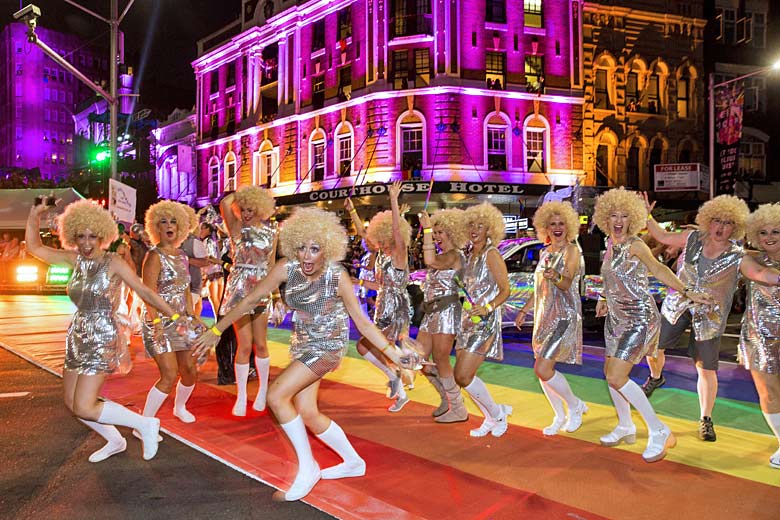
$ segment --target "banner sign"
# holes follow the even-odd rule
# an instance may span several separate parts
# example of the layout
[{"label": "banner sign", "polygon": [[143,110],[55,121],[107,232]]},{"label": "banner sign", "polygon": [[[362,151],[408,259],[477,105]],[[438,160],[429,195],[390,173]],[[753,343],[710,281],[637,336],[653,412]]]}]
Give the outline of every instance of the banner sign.
[{"label": "banner sign", "polygon": [[108,209],[111,216],[118,222],[129,224],[135,222],[136,208],[136,189],[122,183],[113,179],[109,179],[109,205]]},{"label": "banner sign", "polygon": [[[513,184],[453,181],[433,181],[432,193],[458,193],[472,195],[519,195],[523,194],[528,195],[529,186],[525,184]],[[352,187],[347,187],[330,190],[325,190],[275,197],[278,206],[287,205],[313,203],[321,201],[344,199],[349,197]],[[377,195],[387,195],[389,184],[366,184],[356,187],[353,197],[357,197]],[[405,182],[402,186],[402,193],[426,195],[430,187],[430,182],[421,181],[419,182]]]},{"label": "banner sign", "polygon": [[681,163],[677,164],[659,164],[654,166],[654,191],[659,192],[682,191],[703,191],[707,192],[709,189],[709,172],[707,167],[699,163]]},{"label": "banner sign", "polygon": [[742,134],[744,91],[744,82],[737,81],[715,91],[715,154],[716,158],[715,162],[717,189],[718,194],[733,194],[738,166],[740,143]]}]

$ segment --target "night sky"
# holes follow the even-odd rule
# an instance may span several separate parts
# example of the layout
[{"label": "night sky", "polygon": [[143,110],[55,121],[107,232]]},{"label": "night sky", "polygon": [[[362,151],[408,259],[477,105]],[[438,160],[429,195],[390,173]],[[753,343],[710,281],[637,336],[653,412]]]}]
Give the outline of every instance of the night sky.
[{"label": "night sky", "polygon": [[[140,105],[155,109],[156,117],[164,117],[175,108],[192,108],[195,103],[195,81],[191,63],[196,57],[198,40],[225,26],[237,18],[241,11],[241,0],[136,0],[119,28],[125,35],[125,63],[133,67],[136,81],[140,80]],[[92,41],[109,55],[109,25],[101,21],[62,0],[23,0],[21,7],[33,2],[42,10],[39,26],[79,35],[84,41]],[[13,13],[20,9],[20,0],[0,0],[0,24],[5,25],[13,20]],[[81,5],[107,18],[110,16],[110,2],[106,0],[75,0]],[[129,0],[118,0],[119,14],[124,10]]]}]

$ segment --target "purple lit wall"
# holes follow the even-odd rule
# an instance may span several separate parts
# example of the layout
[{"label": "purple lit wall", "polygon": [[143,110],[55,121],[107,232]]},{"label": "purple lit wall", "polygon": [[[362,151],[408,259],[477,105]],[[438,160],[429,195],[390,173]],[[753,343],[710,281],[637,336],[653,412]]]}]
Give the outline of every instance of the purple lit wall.
[{"label": "purple lit wall", "polygon": [[[73,116],[76,104],[92,96],[92,91],[42,53],[38,47],[26,41],[26,24],[13,23],[6,26],[0,34],[0,143],[0,166],[29,169],[39,167],[43,178],[55,177],[76,166],[74,158],[74,125]],[[90,77],[98,79],[107,77],[107,55],[90,49],[77,37],[39,27],[35,31],[41,39]]]}]

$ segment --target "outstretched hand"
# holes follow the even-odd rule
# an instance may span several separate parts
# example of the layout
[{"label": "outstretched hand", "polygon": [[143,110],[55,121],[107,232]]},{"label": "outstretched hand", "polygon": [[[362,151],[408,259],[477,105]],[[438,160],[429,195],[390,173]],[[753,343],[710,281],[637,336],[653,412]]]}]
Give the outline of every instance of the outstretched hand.
[{"label": "outstretched hand", "polygon": [[656,204],[655,200],[651,203],[649,200],[648,193],[646,192],[641,192],[641,196],[642,196],[645,207],[649,215],[650,214],[651,214]]},{"label": "outstretched hand", "polygon": [[402,190],[402,181],[394,181],[388,188],[388,192],[391,198],[392,199],[397,201],[399,197]]},{"label": "outstretched hand", "polygon": [[191,354],[194,357],[198,358],[208,352],[212,348],[216,346],[219,341],[219,337],[212,330],[208,329],[194,341],[194,347]]},{"label": "outstretched hand", "polygon": [[432,228],[431,221],[429,214],[424,210],[418,214],[418,216],[420,223],[423,228]]}]

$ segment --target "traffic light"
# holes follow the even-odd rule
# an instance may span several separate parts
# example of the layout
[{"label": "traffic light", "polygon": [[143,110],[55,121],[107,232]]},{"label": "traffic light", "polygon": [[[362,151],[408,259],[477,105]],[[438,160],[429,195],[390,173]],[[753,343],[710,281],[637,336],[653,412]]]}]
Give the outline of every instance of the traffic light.
[{"label": "traffic light", "polygon": [[102,163],[109,160],[110,158],[110,154],[109,152],[105,150],[101,150],[96,153],[94,157],[95,162]]}]

